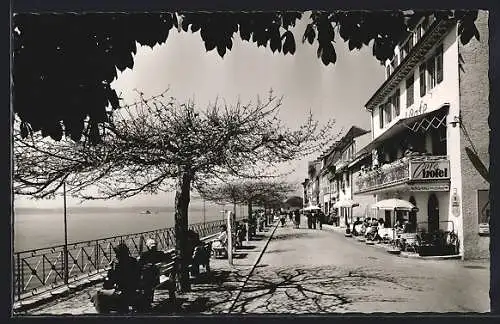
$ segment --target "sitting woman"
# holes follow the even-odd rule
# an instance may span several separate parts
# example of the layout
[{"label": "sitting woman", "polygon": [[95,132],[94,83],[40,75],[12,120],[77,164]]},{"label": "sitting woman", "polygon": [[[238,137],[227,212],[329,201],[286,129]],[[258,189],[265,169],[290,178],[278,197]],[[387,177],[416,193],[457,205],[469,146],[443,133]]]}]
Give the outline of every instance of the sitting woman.
[{"label": "sitting woman", "polygon": [[92,297],[92,301],[96,309],[99,313],[107,313],[113,310],[124,313],[129,311],[129,305],[137,307],[137,301],[140,278],[140,268],[135,258],[132,257],[126,244],[122,243],[113,249],[115,253],[115,259],[112,263],[111,267],[104,282],[102,290],[98,290],[96,294]]},{"label": "sitting woman", "polygon": [[218,237],[214,240],[212,244],[212,248],[216,256],[222,256],[227,254],[227,244],[228,238],[227,229],[226,225],[221,225],[220,230]]}]

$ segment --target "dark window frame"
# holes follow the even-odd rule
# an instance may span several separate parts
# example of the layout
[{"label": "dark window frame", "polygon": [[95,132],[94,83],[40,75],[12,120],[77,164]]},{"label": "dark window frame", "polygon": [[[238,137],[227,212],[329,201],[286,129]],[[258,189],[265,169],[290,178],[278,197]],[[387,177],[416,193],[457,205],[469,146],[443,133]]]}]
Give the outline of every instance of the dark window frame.
[{"label": "dark window frame", "polygon": [[419,79],[420,97],[421,97],[425,96],[427,91],[426,86],[426,63],[422,63],[419,67]]},{"label": "dark window frame", "polygon": [[442,82],[444,78],[444,74],[443,65],[444,64],[443,57],[444,53],[443,52],[443,44],[439,45],[436,51],[435,57],[435,61],[436,67],[435,65],[436,81],[436,85]]},{"label": "dark window frame", "polygon": [[[410,107],[414,102],[414,76],[413,74],[407,78],[406,81],[406,107]],[[411,93],[411,96],[409,96],[409,93]]]}]

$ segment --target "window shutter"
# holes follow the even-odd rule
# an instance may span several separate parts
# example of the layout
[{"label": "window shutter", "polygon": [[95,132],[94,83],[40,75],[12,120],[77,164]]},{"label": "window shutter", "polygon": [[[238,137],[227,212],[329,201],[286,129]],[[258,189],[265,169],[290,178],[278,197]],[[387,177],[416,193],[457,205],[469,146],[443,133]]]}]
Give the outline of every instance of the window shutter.
[{"label": "window shutter", "polygon": [[384,126],[384,112],[383,105],[380,105],[379,108],[379,122],[380,128],[383,128]]},{"label": "window shutter", "polygon": [[437,75],[436,80],[438,84],[443,80],[443,45],[440,45],[438,48],[436,55],[436,73]]},{"label": "window shutter", "polygon": [[420,81],[419,79],[420,89],[420,96],[423,97],[426,93],[426,80],[425,76],[426,74],[425,72],[426,68],[425,63],[424,63],[420,65],[419,69]]},{"label": "window shutter", "polygon": [[414,77],[412,74],[406,81],[406,106],[409,107],[413,104],[414,100]]},{"label": "window shutter", "polygon": [[399,116],[400,114],[400,90],[397,90],[393,98],[394,98],[394,108],[395,116]]}]

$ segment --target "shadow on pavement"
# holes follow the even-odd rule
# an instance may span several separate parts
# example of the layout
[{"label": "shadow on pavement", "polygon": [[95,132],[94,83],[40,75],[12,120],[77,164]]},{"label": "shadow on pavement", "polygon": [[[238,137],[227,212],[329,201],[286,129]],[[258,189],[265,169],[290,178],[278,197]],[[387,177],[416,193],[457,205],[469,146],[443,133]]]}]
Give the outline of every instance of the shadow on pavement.
[{"label": "shadow on pavement", "polygon": [[235,305],[233,313],[329,313],[343,310],[348,304],[363,302],[398,302],[406,299],[397,295],[389,297],[376,293],[372,293],[375,287],[393,287],[409,291],[416,288],[399,283],[392,278],[378,274],[372,274],[356,269],[349,271],[336,269],[335,267],[304,267],[280,269],[270,268],[260,269],[254,273],[245,286],[241,295]]},{"label": "shadow on pavement", "polygon": [[238,250],[251,250],[256,248],[256,246],[254,245],[243,245],[245,246],[241,246],[236,249]]},{"label": "shadow on pavement", "polygon": [[267,249],[266,254],[279,253],[294,251],[295,250],[289,249],[277,249],[273,250],[268,250]]},{"label": "shadow on pavement", "polygon": [[280,240],[289,240],[293,239],[310,238],[314,238],[316,237],[313,232],[293,232],[289,233],[279,233],[274,235],[272,239],[273,241]]},{"label": "shadow on pavement", "polygon": [[154,303],[151,311],[144,315],[165,315],[188,314],[215,313],[221,313],[229,308],[228,302],[234,298],[240,289],[240,283],[244,281],[245,275],[240,271],[214,270],[207,274],[203,274],[192,280],[191,292],[182,293],[178,293],[175,304],[168,300],[168,291],[157,291],[155,298],[156,302]]}]

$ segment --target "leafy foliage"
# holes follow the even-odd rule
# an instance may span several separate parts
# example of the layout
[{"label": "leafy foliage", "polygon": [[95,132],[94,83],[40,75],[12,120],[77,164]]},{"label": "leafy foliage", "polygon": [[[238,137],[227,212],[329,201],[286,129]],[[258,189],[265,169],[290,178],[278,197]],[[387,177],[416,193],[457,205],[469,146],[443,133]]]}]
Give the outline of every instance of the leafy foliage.
[{"label": "leafy foliage", "polygon": [[[100,143],[98,127],[108,119],[107,107],[118,108],[121,100],[109,84],[117,77],[117,70],[123,71],[134,66],[133,56],[136,52],[138,44],[152,47],[165,42],[173,27],[186,32],[199,32],[207,51],[216,50],[222,58],[232,48],[234,35],[238,33],[242,39],[284,54],[294,54],[296,50],[296,38],[312,45],[317,43],[317,55],[325,65],[334,64],[337,59],[335,50],[336,34],[348,43],[349,49],[359,49],[372,43],[373,55],[382,62],[391,56],[394,47],[415,20],[432,12],[424,11],[392,11],[388,12],[340,11],[315,11],[307,18],[301,12],[201,13],[148,13],[134,14],[104,13],[94,14],[18,14],[13,17],[13,38],[14,56],[13,79],[14,110],[22,122],[21,128],[23,137],[40,130],[43,137],[48,136],[58,141],[65,135],[77,141],[84,135],[89,137],[92,143]],[[478,11],[453,11],[449,10],[436,13],[441,19],[457,19],[461,43],[465,44],[474,37],[480,39],[475,23]],[[302,37],[297,38],[293,29],[299,19],[309,19]]]}]

